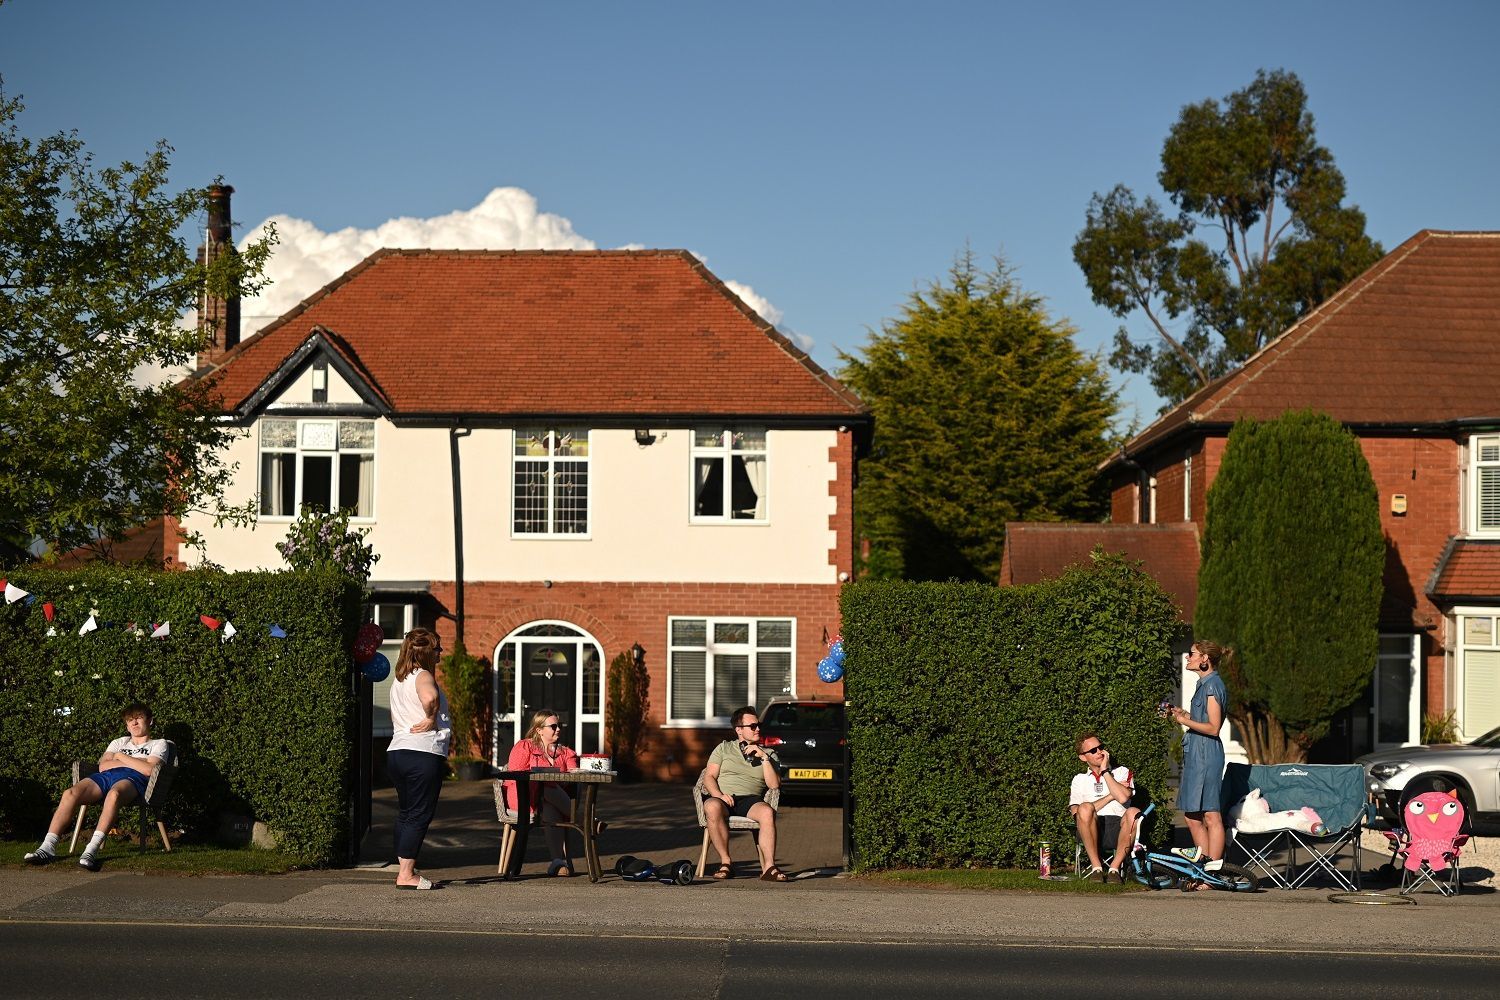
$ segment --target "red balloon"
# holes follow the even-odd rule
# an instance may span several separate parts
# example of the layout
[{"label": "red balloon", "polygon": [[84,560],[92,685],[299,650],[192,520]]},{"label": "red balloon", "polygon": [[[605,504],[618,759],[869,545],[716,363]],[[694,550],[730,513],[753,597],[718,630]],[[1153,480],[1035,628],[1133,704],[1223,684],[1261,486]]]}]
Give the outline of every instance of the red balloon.
[{"label": "red balloon", "polygon": [[362,666],[372,660],[384,640],[384,632],[378,624],[372,622],[361,625],[357,632],[352,651],[355,662]]}]

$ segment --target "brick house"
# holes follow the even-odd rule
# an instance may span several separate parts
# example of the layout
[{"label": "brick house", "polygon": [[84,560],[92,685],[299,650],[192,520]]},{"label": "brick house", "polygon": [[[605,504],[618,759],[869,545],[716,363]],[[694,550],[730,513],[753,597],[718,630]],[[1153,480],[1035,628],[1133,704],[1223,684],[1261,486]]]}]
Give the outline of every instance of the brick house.
[{"label": "brick house", "polygon": [[[872,419],[861,403],[684,251],[384,251],[376,253],[241,344],[232,323],[220,323],[194,377],[215,379],[227,417],[245,430],[226,457],[239,466],[230,501],[256,496],[260,515],[251,529],[187,523],[206,538],[206,558],[233,570],[281,566],[275,547],[302,505],[349,508],[377,551],[374,616],[397,641],[407,628],[426,624],[492,662],[495,676],[490,758],[501,764],[531,709],[552,706],[564,721],[564,741],[586,753],[609,749],[603,709],[608,665],[621,652],[642,656],[650,674],[651,732],[646,771],[677,780],[696,775],[736,707],[788,694],[842,697],[841,685],[823,685],[815,674],[826,636],[838,631],[838,589],[852,571],[852,491],[857,451],[868,442]],[[168,526],[169,560],[193,561]]]},{"label": "brick house", "polygon": [[1500,393],[1500,357],[1493,350],[1500,335],[1500,233],[1421,231],[1234,371],[1199,391],[1139,433],[1102,467],[1112,489],[1111,526],[1203,522],[1207,490],[1217,472],[1230,428],[1241,416],[1267,420],[1291,409],[1316,408],[1334,416],[1359,436],[1380,496],[1387,549],[1380,646],[1369,689],[1314,752],[1324,759],[1346,759],[1375,748],[1420,742],[1423,714],[1453,711],[1463,740],[1500,725]]}]

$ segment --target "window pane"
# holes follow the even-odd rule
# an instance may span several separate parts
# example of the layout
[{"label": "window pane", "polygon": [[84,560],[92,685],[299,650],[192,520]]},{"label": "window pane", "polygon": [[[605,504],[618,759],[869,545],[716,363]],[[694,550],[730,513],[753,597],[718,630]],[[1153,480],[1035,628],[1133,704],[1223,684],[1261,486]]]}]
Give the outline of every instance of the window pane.
[{"label": "window pane", "polygon": [[791,653],[782,651],[761,651],[757,653],[756,700],[764,706],[773,697],[791,694]]},{"label": "window pane", "polygon": [[365,420],[340,420],[339,425],[339,446],[340,450],[355,449],[369,450],[374,448],[374,422]]},{"label": "window pane", "polygon": [[1492,437],[1476,438],[1476,445],[1478,453],[1478,460],[1482,462],[1493,462],[1500,461],[1500,438]]},{"label": "window pane", "polygon": [[737,519],[759,519],[762,514],[762,493],[764,489],[765,462],[763,458],[748,460],[736,454],[731,460],[731,500],[732,516]]},{"label": "window pane", "polygon": [[554,491],[554,531],[558,533],[587,533],[588,489],[587,464],[579,462],[560,462],[556,463],[553,479]]},{"label": "window pane", "polygon": [[599,714],[601,685],[600,680],[600,662],[597,648],[591,645],[583,645],[582,674],[582,714],[590,715]]},{"label": "window pane", "polygon": [[1500,651],[1465,651],[1464,660],[1463,702],[1462,711],[1464,737],[1471,740],[1500,724]]},{"label": "window pane", "polygon": [[515,455],[520,456],[546,456],[548,452],[547,437],[545,430],[538,428],[517,429],[515,433]]},{"label": "window pane", "polygon": [[1493,645],[1493,618],[1487,617],[1465,617],[1464,640],[1466,644]]},{"label": "window pane", "polygon": [[273,516],[291,516],[295,515],[295,484],[296,454],[292,452],[280,453],[265,453],[261,454],[260,501],[260,514]]},{"label": "window pane", "polygon": [[376,607],[376,622],[381,627],[386,640],[403,640],[405,634],[406,606],[399,604],[383,604]]},{"label": "window pane", "polygon": [[303,421],[300,426],[300,446],[305,450],[330,451],[335,450],[337,445],[337,431],[335,421]]},{"label": "window pane", "polygon": [[766,446],[766,432],[764,428],[742,428],[734,432],[732,436],[732,447],[736,450],[764,451]]},{"label": "window pane", "polygon": [[756,644],[761,647],[768,647],[791,648],[791,620],[760,620],[756,626]]},{"label": "window pane", "polygon": [[297,425],[296,420],[284,419],[263,419],[260,424],[261,438],[261,447],[266,448],[295,448]]},{"label": "window pane", "polygon": [[697,428],[694,433],[694,446],[699,447],[722,447],[723,429]]},{"label": "window pane", "polygon": [[702,619],[683,619],[672,622],[671,645],[676,646],[689,646],[702,647],[706,645],[706,621]]},{"label": "window pane", "polygon": [[524,462],[518,461],[515,466],[514,480],[514,531],[518,533],[544,533],[547,528],[547,465],[543,462]]},{"label": "window pane", "polygon": [[559,456],[570,457],[587,457],[589,453],[589,433],[587,429],[571,428],[557,431],[555,454]]},{"label": "window pane", "polygon": [[750,640],[749,622],[721,622],[714,625],[714,644],[748,644]]},{"label": "window pane", "polygon": [[723,497],[723,460],[715,458],[699,458],[694,461],[695,515],[702,517],[720,517],[724,516]]},{"label": "window pane", "polygon": [[1398,636],[1385,635],[1379,638],[1379,655],[1383,657],[1392,656],[1398,656],[1409,657],[1412,651],[1413,636],[1398,635]]},{"label": "window pane", "polygon": [[700,651],[672,651],[671,656],[671,716],[675,719],[701,719],[705,717],[704,708],[706,685],[706,654]]},{"label": "window pane", "polygon": [[723,654],[714,656],[714,716],[727,716],[749,703],[749,656],[742,654]]},{"label": "window pane", "polygon": [[339,508],[351,510],[356,517],[365,518],[371,517],[373,512],[373,455],[356,453],[339,455]]},{"label": "window pane", "polygon": [[325,513],[329,511],[332,494],[333,460],[332,455],[304,455],[302,462],[302,480],[301,503],[319,512]]},{"label": "window pane", "polygon": [[1482,467],[1477,470],[1478,481],[1477,502],[1479,525],[1480,529],[1500,529],[1500,467]]}]

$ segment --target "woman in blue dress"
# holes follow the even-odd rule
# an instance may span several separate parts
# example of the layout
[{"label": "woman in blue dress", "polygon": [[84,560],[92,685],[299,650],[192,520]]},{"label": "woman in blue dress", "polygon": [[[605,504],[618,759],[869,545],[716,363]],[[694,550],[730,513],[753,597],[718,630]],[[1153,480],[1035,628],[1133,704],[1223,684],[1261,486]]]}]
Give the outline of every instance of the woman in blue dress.
[{"label": "woman in blue dress", "polygon": [[1171,713],[1176,722],[1186,728],[1179,800],[1179,807],[1183,812],[1196,848],[1178,852],[1213,869],[1224,858],[1225,840],[1220,798],[1225,759],[1220,733],[1228,707],[1227,690],[1217,668],[1222,659],[1232,651],[1214,642],[1199,640],[1192,645],[1187,667],[1200,676],[1189,709],[1174,708]]}]

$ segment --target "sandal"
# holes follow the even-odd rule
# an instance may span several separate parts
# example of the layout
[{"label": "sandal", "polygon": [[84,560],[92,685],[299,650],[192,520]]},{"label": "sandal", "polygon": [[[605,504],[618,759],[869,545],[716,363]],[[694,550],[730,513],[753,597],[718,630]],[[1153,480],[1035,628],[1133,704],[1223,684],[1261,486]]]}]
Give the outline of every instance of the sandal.
[{"label": "sandal", "polygon": [[790,880],[788,876],[774,865],[761,873],[759,877],[760,881],[777,882],[786,882]]},{"label": "sandal", "polygon": [[713,874],[712,878],[716,880],[726,880],[734,877],[731,866],[727,863],[723,863],[719,867]]},{"label": "sandal", "polygon": [[438,885],[423,876],[419,876],[416,884],[397,884],[396,888],[400,890],[413,890],[426,891],[435,889]]}]

